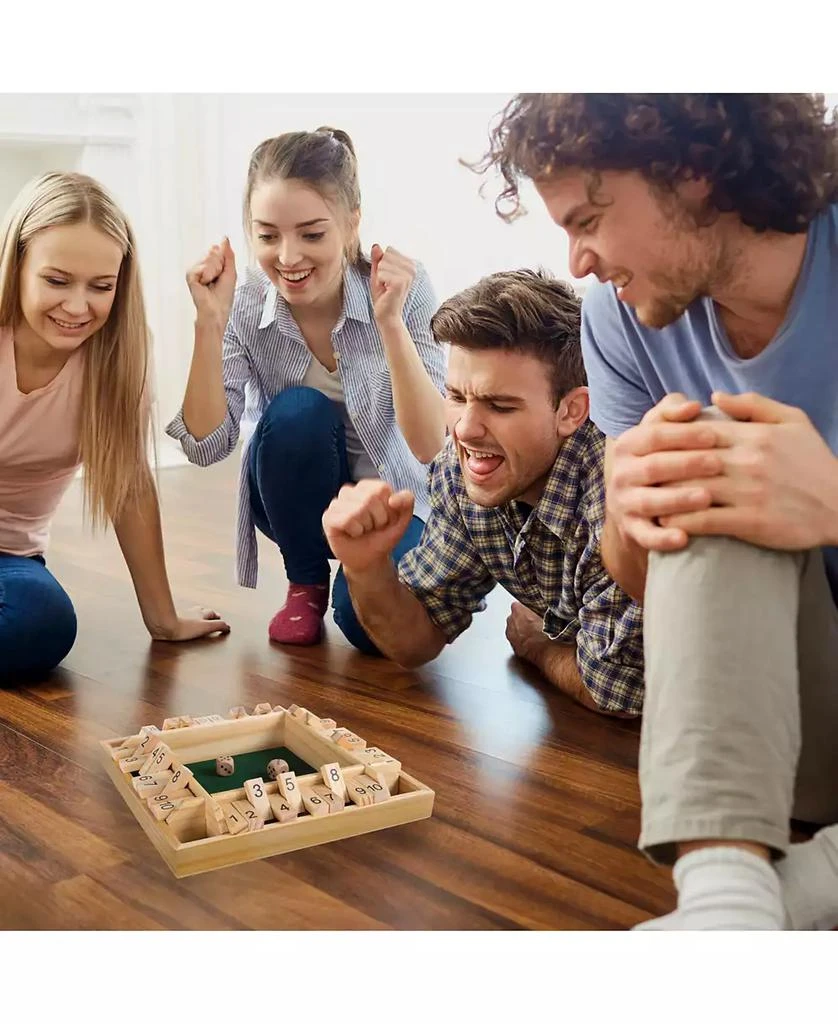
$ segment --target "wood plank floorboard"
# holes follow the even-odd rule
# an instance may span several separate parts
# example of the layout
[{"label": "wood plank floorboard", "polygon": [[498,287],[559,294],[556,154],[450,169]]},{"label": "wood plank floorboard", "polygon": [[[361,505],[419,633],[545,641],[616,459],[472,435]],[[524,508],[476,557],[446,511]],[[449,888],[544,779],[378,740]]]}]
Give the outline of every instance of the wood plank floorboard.
[{"label": "wood plank floorboard", "polygon": [[[497,590],[470,630],[429,665],[413,673],[354,651],[328,617],[326,642],[310,649],[282,649],[267,642],[267,623],[281,601],[285,584],[279,553],[260,540],[260,588],[250,592],[233,584],[233,523],[238,463],[236,456],[213,468],[178,467],[159,472],[169,572],[179,606],[211,605],[232,623],[229,637],[177,645],[150,642],[139,618],[131,583],[112,533],[93,535],[82,524],[79,482],[74,483],[56,518],[48,564],[73,598],[79,617],[79,640],[63,666],[44,682],[0,691],[0,926],[5,929],[235,930],[250,929],[385,929],[416,930],[623,929],[673,908],[674,898],[668,871],[653,867],[636,849],[640,799],[636,777],[639,725],[600,718],[572,704],[511,655],[503,632],[511,598]],[[261,702],[301,704],[348,727],[402,760],[405,770],[436,790],[435,814],[428,820],[180,880],[173,877],[106,776],[96,743],[173,715],[214,713]]]}]

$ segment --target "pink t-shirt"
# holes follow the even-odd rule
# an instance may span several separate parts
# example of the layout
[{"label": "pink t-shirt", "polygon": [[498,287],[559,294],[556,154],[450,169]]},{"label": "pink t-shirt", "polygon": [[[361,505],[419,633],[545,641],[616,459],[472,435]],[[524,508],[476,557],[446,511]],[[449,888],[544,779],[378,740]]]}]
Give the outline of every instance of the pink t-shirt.
[{"label": "pink t-shirt", "polygon": [[18,391],[12,331],[7,328],[0,328],[0,552],[26,556],[42,554],[47,548],[51,520],[60,501],[79,467],[79,422],[81,410],[85,346],[72,354],[60,372],[49,384],[28,394]]}]

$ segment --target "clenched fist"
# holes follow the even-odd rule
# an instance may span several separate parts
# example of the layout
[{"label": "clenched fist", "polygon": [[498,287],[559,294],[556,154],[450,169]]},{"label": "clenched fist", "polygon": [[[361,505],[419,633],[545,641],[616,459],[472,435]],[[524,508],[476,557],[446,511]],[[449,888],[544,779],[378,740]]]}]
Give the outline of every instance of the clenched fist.
[{"label": "clenched fist", "polygon": [[221,322],[222,326],[226,326],[232,307],[236,282],[235,256],[228,238],[225,237],[220,245],[213,245],[204,258],[187,272],[186,278],[193,301],[199,315]]},{"label": "clenched fist", "polygon": [[380,480],[363,480],[356,484],[344,485],[324,513],[322,523],[327,540],[334,555],[348,571],[361,572],[388,559],[405,532],[412,518],[414,505],[414,495],[409,491],[394,492],[388,483]]},{"label": "clenched fist", "polygon": [[384,250],[376,243],[371,249],[371,275],[370,284],[374,315],[379,325],[383,322],[401,320],[405,301],[416,275],[416,267],[414,262],[391,247]]}]

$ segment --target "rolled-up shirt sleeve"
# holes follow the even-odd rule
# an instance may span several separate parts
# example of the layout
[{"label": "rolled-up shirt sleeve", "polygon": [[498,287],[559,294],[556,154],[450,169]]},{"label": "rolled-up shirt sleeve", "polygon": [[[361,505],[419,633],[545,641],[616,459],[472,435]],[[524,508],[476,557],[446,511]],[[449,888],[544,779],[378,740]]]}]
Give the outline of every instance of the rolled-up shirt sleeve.
[{"label": "rolled-up shirt sleeve", "polygon": [[644,689],[644,666],[642,636],[642,610],[602,568],[598,539],[592,537],[583,554],[578,577],[583,581],[578,612],[579,628],[576,636],[578,669],[583,683],[595,701],[603,710],[638,715],[642,712]]},{"label": "rolled-up shirt sleeve", "polygon": [[407,552],[398,563],[399,580],[411,590],[424,607],[433,624],[444,634],[449,644],[470,625],[473,613],[486,607],[485,597],[495,585],[469,536],[454,494],[454,484],[447,466],[449,455],[446,447],[431,464],[429,472],[431,512],[418,546]]},{"label": "rolled-up shirt sleeve", "polygon": [[245,405],[245,387],[252,373],[249,357],[236,333],[231,317],[224,334],[222,356],[224,387],[227,405],[227,412],[221,424],[207,436],[199,440],[192,435],[184,421],[182,407],[166,428],[167,435],[179,441],[189,461],[195,465],[206,466],[221,461],[233,451],[238,441],[240,423]]}]

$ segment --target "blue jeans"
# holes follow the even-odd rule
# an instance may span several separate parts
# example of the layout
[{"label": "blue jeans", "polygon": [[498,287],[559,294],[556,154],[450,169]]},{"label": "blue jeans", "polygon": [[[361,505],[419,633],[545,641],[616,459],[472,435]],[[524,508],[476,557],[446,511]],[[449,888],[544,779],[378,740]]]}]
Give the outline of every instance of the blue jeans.
[{"label": "blue jeans", "polygon": [[[323,513],[344,484],[353,482],[348,463],[344,426],[338,406],[317,390],[305,387],[293,387],[280,392],[269,404],[256,428],[249,451],[249,470],[252,515],[257,528],[279,547],[289,582],[301,584],[328,584],[330,579],[329,559],[334,557],[323,532],[321,522]],[[375,655],[380,654],[357,620],[342,567],[336,577],[332,593],[334,620],[348,640],[362,652]],[[424,527],[422,520],[415,516],[393,553],[394,562],[418,543]]]},{"label": "blue jeans", "polygon": [[75,611],[69,597],[52,574],[47,570],[43,557],[25,557],[0,553],[0,683],[9,684],[33,680],[45,676],[65,658],[75,642],[77,627]]}]

